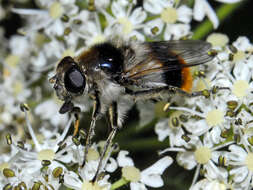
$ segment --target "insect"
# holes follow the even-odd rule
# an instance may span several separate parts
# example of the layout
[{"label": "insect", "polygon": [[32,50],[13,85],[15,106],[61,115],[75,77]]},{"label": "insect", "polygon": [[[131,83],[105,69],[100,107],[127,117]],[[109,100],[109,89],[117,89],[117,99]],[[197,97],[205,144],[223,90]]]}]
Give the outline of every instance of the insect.
[{"label": "insect", "polygon": [[90,95],[94,101],[92,117],[90,126],[86,141],[85,152],[86,156],[93,135],[96,121],[107,112],[108,114],[111,127],[111,131],[107,139],[106,144],[101,156],[95,179],[97,179],[103,158],[108,147],[111,143],[116,133],[122,124],[124,116],[131,103],[139,99],[145,99],[154,98],[162,94],[166,94],[170,95],[181,94],[189,96],[198,96],[201,92],[195,92],[191,93],[192,82],[192,78],[189,67],[205,63],[213,59],[211,51],[211,44],[203,41],[189,40],[162,41],[156,42],[145,42],[141,43],[135,42],[131,42],[125,43],[120,40],[110,41],[95,45],[86,51],[82,52],[79,56],[73,58],[69,56],[63,58],[57,66],[56,75],[51,78],[49,82],[54,83],[54,88],[59,99],[64,101],[59,113],[65,113],[71,111],[74,106],[73,101],[86,95]]}]

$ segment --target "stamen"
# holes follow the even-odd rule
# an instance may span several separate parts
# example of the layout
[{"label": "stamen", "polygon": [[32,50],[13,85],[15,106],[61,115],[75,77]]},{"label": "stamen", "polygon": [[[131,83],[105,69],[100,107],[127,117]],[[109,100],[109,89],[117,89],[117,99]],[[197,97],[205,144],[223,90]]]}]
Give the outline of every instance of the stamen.
[{"label": "stamen", "polygon": [[60,177],[60,176],[63,172],[63,168],[61,167],[56,167],[52,172],[53,176],[56,178]]},{"label": "stamen", "polygon": [[6,168],[3,169],[3,174],[6,178],[10,178],[15,176],[15,173],[12,169]]},{"label": "stamen", "polygon": [[193,114],[191,115],[196,115],[202,118],[205,118],[204,114],[201,113],[190,109],[189,108],[181,107],[170,107],[171,110],[176,110],[183,111]]},{"label": "stamen", "polygon": [[[36,151],[40,151],[41,149],[40,145],[37,139],[33,130],[30,122],[28,118],[27,109],[22,109],[21,107],[22,112],[23,110],[25,114],[25,118],[28,130],[35,145],[35,147]],[[23,105],[25,105],[24,103]]]}]

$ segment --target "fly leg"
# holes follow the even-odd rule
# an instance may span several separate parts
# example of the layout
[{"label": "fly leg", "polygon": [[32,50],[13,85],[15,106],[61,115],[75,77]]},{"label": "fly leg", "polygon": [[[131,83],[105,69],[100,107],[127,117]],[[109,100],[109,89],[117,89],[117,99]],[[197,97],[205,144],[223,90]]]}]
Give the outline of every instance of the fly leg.
[{"label": "fly leg", "polygon": [[87,155],[89,147],[91,146],[91,140],[94,135],[96,121],[98,118],[100,114],[100,109],[101,107],[99,98],[97,94],[95,94],[93,98],[94,100],[92,116],[92,118],[89,130],[87,135],[85,148],[84,153],[84,159],[82,164],[82,168],[85,164]]},{"label": "fly leg", "polygon": [[111,125],[112,130],[111,131],[106,141],[104,148],[100,157],[99,164],[95,175],[92,181],[94,182],[97,181],[99,176],[100,172],[103,168],[102,169],[103,163],[103,158],[104,158],[109,146],[110,146],[115,135],[118,129],[119,129],[117,120],[118,120],[117,103],[115,102],[113,102],[110,106],[108,111],[109,115],[109,121]]},{"label": "fly leg", "polygon": [[190,93],[183,90],[177,87],[171,86],[164,86],[166,87],[162,87],[151,89],[137,91],[133,91],[128,89],[126,89],[126,93],[132,96],[136,99],[143,99],[141,98],[147,99],[156,97],[160,95],[161,94],[172,94],[170,95],[176,94],[180,94],[189,97],[205,96],[206,97],[210,96],[210,93],[215,93],[219,90],[229,90],[229,88],[225,87],[215,87],[210,90],[197,91],[195,92]]}]

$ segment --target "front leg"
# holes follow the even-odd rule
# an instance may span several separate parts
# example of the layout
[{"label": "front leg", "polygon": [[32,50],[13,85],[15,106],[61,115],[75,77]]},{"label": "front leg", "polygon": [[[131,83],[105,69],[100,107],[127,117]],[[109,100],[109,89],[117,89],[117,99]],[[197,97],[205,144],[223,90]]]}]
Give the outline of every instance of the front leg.
[{"label": "front leg", "polygon": [[94,93],[96,94],[92,97],[94,99],[93,110],[92,114],[92,118],[90,126],[86,140],[86,143],[84,153],[84,158],[82,166],[82,168],[85,164],[87,155],[89,147],[91,146],[91,140],[94,135],[95,127],[96,120],[97,120],[100,114],[101,110],[101,104],[99,98],[98,93]]},{"label": "front leg", "polygon": [[103,165],[103,159],[108,149],[108,148],[111,144],[113,139],[116,134],[117,130],[119,129],[118,124],[118,118],[117,103],[115,102],[113,102],[110,106],[108,110],[109,116],[109,121],[112,128],[112,130],[109,135],[106,141],[104,148],[100,157],[99,164],[95,175],[92,182],[97,181],[99,175]]}]

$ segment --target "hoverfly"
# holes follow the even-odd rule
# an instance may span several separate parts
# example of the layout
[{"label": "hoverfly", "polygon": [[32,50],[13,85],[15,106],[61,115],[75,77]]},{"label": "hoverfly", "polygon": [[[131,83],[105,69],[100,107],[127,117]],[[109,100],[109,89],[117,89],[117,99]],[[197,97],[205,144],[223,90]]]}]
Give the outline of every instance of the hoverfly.
[{"label": "hoverfly", "polygon": [[69,56],[63,58],[57,66],[56,73],[50,80],[54,84],[54,88],[59,99],[65,101],[59,112],[63,114],[72,110],[74,106],[73,101],[78,97],[89,95],[93,98],[94,104],[91,123],[86,142],[84,163],[89,148],[94,131],[96,120],[106,113],[109,115],[109,121],[112,129],[107,139],[105,147],[103,151],[95,178],[97,179],[103,158],[108,147],[111,143],[117,131],[122,124],[123,118],[128,104],[121,103],[127,100],[133,102],[139,99],[145,99],[154,98],[162,94],[170,94],[168,95],[183,94],[189,96],[197,96],[202,94],[199,92],[190,93],[192,85],[192,78],[189,67],[202,64],[211,61],[214,56],[211,52],[211,44],[207,42],[194,40],[177,40],[169,41],[147,42],[140,43],[131,41],[126,43],[120,40],[115,41],[110,41],[95,45],[74,58]]}]

